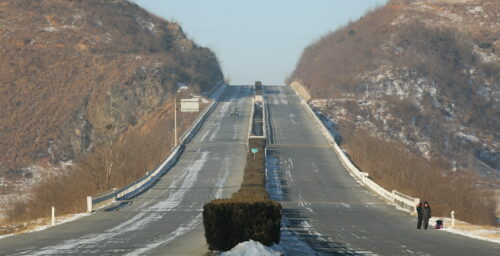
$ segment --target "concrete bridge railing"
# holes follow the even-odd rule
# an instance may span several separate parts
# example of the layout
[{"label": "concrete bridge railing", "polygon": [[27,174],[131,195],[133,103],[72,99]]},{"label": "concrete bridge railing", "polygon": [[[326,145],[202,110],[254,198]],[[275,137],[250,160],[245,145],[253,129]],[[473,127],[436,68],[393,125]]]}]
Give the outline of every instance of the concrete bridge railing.
[{"label": "concrete bridge railing", "polygon": [[314,119],[316,124],[326,138],[327,137],[340,161],[342,164],[355,179],[359,181],[368,188],[376,193],[385,200],[395,205],[398,209],[406,211],[412,214],[416,214],[416,205],[419,203],[420,199],[406,195],[395,190],[389,191],[376,183],[370,178],[368,173],[360,171],[351,161],[344,152],[338,145],[335,140],[334,137],[319,118],[313,110],[301,96],[305,90],[305,89],[299,82],[295,81],[292,87],[294,89],[298,96],[302,98],[301,104],[302,104],[310,116]]},{"label": "concrete bridge railing", "polygon": [[162,176],[173,167],[182,153],[186,143],[189,143],[196,133],[201,127],[203,123],[210,113],[213,111],[220,96],[226,88],[226,84],[221,84],[218,88],[211,93],[212,102],[211,102],[196,119],[191,126],[181,137],[179,145],[175,148],[173,150],[166,160],[154,169],[146,174],[145,176],[121,189],[115,189],[91,196],[87,196],[87,212],[91,212],[95,210],[106,206],[118,200],[126,200],[132,198],[148,189]]}]

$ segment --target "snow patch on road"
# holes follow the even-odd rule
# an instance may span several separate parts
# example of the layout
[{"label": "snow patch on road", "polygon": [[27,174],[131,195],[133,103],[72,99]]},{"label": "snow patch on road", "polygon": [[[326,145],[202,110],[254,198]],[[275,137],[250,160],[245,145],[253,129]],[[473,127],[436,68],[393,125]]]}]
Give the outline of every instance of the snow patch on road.
[{"label": "snow patch on road", "polygon": [[311,205],[310,202],[308,202],[304,201],[301,195],[299,193],[299,198],[298,202],[299,206],[305,209],[311,213],[315,213],[314,212],[310,206]]},{"label": "snow patch on road", "polygon": [[221,106],[220,111],[214,116],[215,120],[213,122],[215,125],[215,127],[210,137],[209,141],[214,141],[221,127],[221,122],[223,117],[227,114],[229,107],[231,104],[231,102],[224,102]]},{"label": "snow patch on road", "polygon": [[291,121],[294,125],[298,125],[299,123],[295,120],[295,116],[292,112],[291,114],[290,112],[289,117]]},{"label": "snow patch on road", "polygon": [[352,207],[348,204],[344,202],[340,202],[339,204],[346,208],[350,208]]},{"label": "snow patch on road", "polygon": [[241,87],[236,87],[239,89],[234,91],[227,101],[222,104],[221,105],[220,109],[221,110],[216,113],[214,113],[214,119],[213,123],[215,124],[215,127],[209,140],[210,141],[214,141],[216,138],[219,131],[221,127],[222,119],[226,116],[229,109],[229,107],[234,101],[234,100],[240,93]]},{"label": "snow patch on road", "polygon": [[274,157],[270,157],[268,156],[265,161],[266,181],[266,188],[272,199],[278,201],[282,201],[284,200],[283,191],[281,185],[280,177],[277,168],[278,170],[278,159]]},{"label": "snow patch on road", "polygon": [[208,159],[208,155],[209,153],[205,151],[201,154],[200,158],[195,161],[188,166],[184,169],[183,173],[176,177],[169,187],[170,190],[176,190],[164,201],[162,201],[146,209],[146,211],[169,211],[180,204],[186,193],[192,188],[194,184],[197,179],[199,173],[204,165]]},{"label": "snow patch on road", "polygon": [[166,236],[162,236],[161,238],[157,239],[153,242],[145,245],[141,248],[133,251],[124,255],[128,256],[137,256],[146,254],[146,253],[166,245],[178,237],[183,235],[190,231],[199,224],[201,223],[202,218],[202,214],[198,214],[197,216],[187,223],[180,226],[177,229]]},{"label": "snow patch on road", "polygon": [[207,136],[209,135],[210,131],[211,130],[209,130],[205,131],[201,136],[200,135],[199,142],[204,142]]},{"label": "snow patch on road", "polygon": [[140,213],[133,218],[119,225],[114,228],[107,230],[103,233],[99,234],[92,234],[86,235],[76,239],[72,239],[64,241],[61,243],[56,245],[44,247],[35,252],[36,251],[29,251],[23,252],[14,255],[29,255],[31,256],[59,254],[64,252],[66,253],[70,253],[72,249],[81,250],[85,248],[84,245],[91,245],[96,244],[101,241],[110,239],[116,236],[125,232],[125,228],[136,221],[140,219],[145,213]]},{"label": "snow patch on road", "polygon": [[[334,244],[336,242],[316,231],[311,222],[304,220],[297,226],[290,228],[291,224],[290,220],[285,215],[282,217],[281,228],[280,245],[287,255],[329,255],[329,254],[316,251],[307,243],[301,240],[299,232],[305,232],[307,237],[314,237],[315,240],[321,243]],[[285,176],[287,180],[294,183],[291,171],[293,167],[293,162],[291,158],[285,160],[280,162],[278,158],[266,154],[266,158],[265,162],[267,179],[266,188],[269,193],[272,200],[279,201],[285,201],[285,199],[281,183],[280,173]],[[343,253],[350,255],[377,255],[370,251],[356,250],[347,247]],[[299,206],[312,213],[313,211],[309,202],[303,200],[300,194],[299,195],[298,202]],[[350,205],[346,203],[339,203],[349,209]]]},{"label": "snow patch on road", "polygon": [[[293,233],[287,228],[290,226],[290,222],[284,215],[282,219],[280,231],[281,232],[280,239],[280,244],[286,252],[292,255],[317,255],[317,253],[307,244],[302,241]],[[284,195],[283,190],[281,184],[280,176],[278,172],[279,166],[279,159],[266,154],[267,156],[265,161],[266,177],[267,177],[266,188],[269,193],[272,200],[279,201],[284,201]],[[294,163],[290,161],[292,165]]]},{"label": "snow patch on road", "polygon": [[[202,216],[203,215],[199,214],[186,224],[181,225],[181,226],[167,236],[163,236],[143,246],[143,248],[138,249],[126,254],[128,256],[143,255],[151,251],[164,246],[176,239],[178,237],[183,235],[192,230],[201,223]],[[215,198],[219,198],[222,197],[224,185],[229,175],[229,160],[233,156],[222,159],[224,163],[223,166],[224,172],[218,178],[216,184]],[[198,169],[198,172],[203,167],[204,163],[208,157],[208,153],[204,152],[201,158],[192,164],[190,169],[194,170]],[[187,192],[187,190],[182,189],[179,191],[183,191]],[[178,184],[178,182],[174,182],[171,184]],[[184,183],[184,185],[190,185],[185,183]]]},{"label": "snow patch on road", "polygon": [[223,162],[224,162],[223,166],[224,172],[223,176],[218,178],[216,185],[217,191],[216,189],[215,198],[217,199],[221,198],[223,194],[224,185],[229,175],[229,167],[228,169],[229,163],[229,159],[233,158],[234,157],[233,155],[229,158],[224,158]]},{"label": "snow patch on road", "polygon": [[[135,232],[143,229],[150,223],[163,217],[162,211],[169,211],[178,206],[186,194],[192,187],[197,178],[199,173],[203,167],[208,158],[208,152],[202,152],[200,158],[195,161],[185,168],[183,172],[175,178],[168,189],[175,190],[166,200],[149,207],[132,218],[118,225],[99,234],[89,234],[76,239],[67,240],[57,245],[44,247],[36,252],[28,251],[17,255],[40,255],[57,254],[63,252],[69,253],[75,250],[80,251],[87,248],[86,246],[93,246],[104,240],[108,240],[128,232]],[[169,235],[172,239],[162,239],[160,245],[166,241],[170,242],[173,238],[190,230],[191,224],[181,226],[175,231]],[[191,225],[197,224],[201,218],[201,213],[198,220],[196,218],[191,221],[198,221]],[[158,241],[154,243],[160,243]]]}]

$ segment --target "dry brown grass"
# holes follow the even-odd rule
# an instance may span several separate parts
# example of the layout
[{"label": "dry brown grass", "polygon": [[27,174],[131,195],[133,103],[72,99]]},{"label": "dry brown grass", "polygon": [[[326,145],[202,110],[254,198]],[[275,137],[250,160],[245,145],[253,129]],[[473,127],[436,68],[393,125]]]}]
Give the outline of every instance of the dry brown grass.
[{"label": "dry brown grass", "polygon": [[[392,0],[385,6],[371,11],[357,21],[326,35],[305,49],[295,71],[287,82],[297,80],[302,82],[314,98],[329,99],[335,101],[337,113],[340,120],[351,120],[339,123],[345,143],[356,165],[371,175],[373,179],[388,189],[396,189],[416,197],[431,201],[435,212],[447,216],[452,209],[461,213],[459,217],[472,223],[495,224],[495,202],[490,193],[484,191],[476,185],[480,179],[472,173],[486,164],[494,172],[498,165],[493,142],[499,138],[500,114],[498,104],[493,93],[485,95],[477,89],[486,82],[490,88],[497,88],[500,83],[499,65],[483,63],[473,49],[475,44],[491,52],[497,52],[492,37],[498,37],[498,29],[490,28],[479,29],[472,23],[482,24],[482,19],[467,13],[467,8],[439,1],[438,8],[416,9],[417,1],[403,0]],[[408,98],[401,99],[384,88],[396,88],[395,84],[403,83],[413,89],[413,81],[423,78],[429,81],[429,86],[437,91],[436,95],[425,94],[420,102],[415,102]],[[459,12],[470,25],[455,24],[439,15],[440,8]],[[465,127],[483,140],[475,145],[456,137],[456,127]],[[418,147],[414,145],[406,146],[393,140],[402,140],[412,143],[429,142],[430,162],[417,153]],[[361,130],[361,126],[369,127],[373,123],[375,132],[391,142],[369,136],[367,131]],[[461,171],[451,172],[443,158],[457,163]],[[358,122],[360,128],[353,125],[358,116],[367,123]],[[372,101],[370,106],[362,106],[358,101]],[[498,11],[498,5],[490,5],[492,10],[484,11]],[[452,114],[444,106],[453,106]],[[494,24],[495,20],[491,19],[485,23]],[[385,75],[386,70],[394,76]],[[405,73],[397,73],[401,70],[409,71]],[[482,1],[474,1],[476,6]],[[483,147],[486,140],[490,144]]]},{"label": "dry brown grass", "polygon": [[380,46],[388,37],[392,30],[385,25],[401,13],[397,11],[385,8],[377,8],[364,16],[360,22],[353,22],[333,32],[326,35],[319,40],[307,47],[303,52],[296,69],[286,82],[289,84],[296,79],[302,81],[313,97],[324,98],[330,95],[345,91],[350,92],[354,89],[355,81],[355,76],[363,71],[376,69],[378,64],[374,62],[382,53]]},{"label": "dry brown grass", "polygon": [[[95,137],[106,136],[105,127],[110,123],[114,124],[113,139],[118,137],[129,123],[140,122],[142,117],[165,103],[164,99],[171,97],[177,82],[183,82],[199,90],[208,90],[223,78],[215,56],[210,50],[199,46],[187,39],[179,25],[165,21],[148,13],[129,1],[102,1],[98,0],[78,1],[59,0],[27,1],[7,1],[0,11],[2,22],[0,41],[0,75],[2,79],[0,87],[0,174],[3,169],[18,169],[34,164],[41,165],[80,157],[90,144],[99,144],[103,141],[95,141],[76,146],[75,130],[81,117],[90,123]],[[152,22],[156,26],[152,32],[144,22]],[[125,103],[113,108],[117,101]],[[46,27],[52,27],[54,31],[46,31]],[[52,144],[52,155],[47,148]]]},{"label": "dry brown grass", "polygon": [[[160,163],[169,153],[173,147],[173,125],[172,118],[173,104],[167,104],[163,112],[150,118],[150,122],[139,128],[132,128],[115,143],[102,145],[94,152],[83,157],[75,167],[64,174],[49,177],[30,191],[31,197],[26,201],[12,200],[6,207],[7,223],[17,223],[47,217],[50,213],[48,209],[52,206],[56,207],[58,215],[65,214],[84,212],[86,205],[85,197],[116,188],[120,188],[142,177]],[[179,117],[179,134],[186,130],[199,113],[181,113]]]},{"label": "dry brown grass", "polygon": [[348,151],[353,163],[362,170],[369,173],[373,180],[388,190],[394,189],[414,197],[418,197],[423,201],[429,201],[433,210],[433,216],[449,216],[452,209],[457,212],[456,218],[475,224],[488,225],[497,225],[496,218],[496,199],[492,193],[480,188],[476,185],[479,178],[467,172],[450,173],[445,171],[449,169],[445,161],[434,159],[430,161],[412,153],[400,142],[388,142],[382,139],[370,136],[368,131],[351,127],[347,124],[342,124],[342,131],[344,146]]},{"label": "dry brown grass", "polygon": [[[71,159],[76,163],[74,167],[59,175],[49,176],[29,192],[32,196],[28,201],[9,204],[7,211],[9,222],[23,221],[45,217],[47,207],[55,206],[59,214],[84,211],[85,196],[124,186],[142,176],[168,155],[173,145],[172,98],[179,82],[186,83],[192,92],[206,91],[223,79],[216,57],[208,48],[200,47],[188,39],[178,24],[165,21],[148,13],[132,2],[91,0],[86,1],[64,0],[27,1],[8,1],[0,7],[1,26],[0,45],[0,75],[2,82],[0,89],[0,174],[4,174],[3,170],[18,170],[33,165],[47,166]],[[179,118],[179,135],[192,122],[197,114],[183,114]]]}]

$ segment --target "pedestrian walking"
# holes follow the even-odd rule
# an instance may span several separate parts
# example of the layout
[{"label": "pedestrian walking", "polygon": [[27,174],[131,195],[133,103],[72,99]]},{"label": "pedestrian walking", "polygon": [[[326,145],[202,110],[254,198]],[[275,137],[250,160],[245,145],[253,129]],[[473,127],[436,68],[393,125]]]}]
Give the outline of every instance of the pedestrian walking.
[{"label": "pedestrian walking", "polygon": [[423,216],[423,228],[426,229],[428,228],[429,219],[430,219],[432,215],[431,214],[431,208],[428,202],[426,200],[423,205],[423,210],[422,208]]},{"label": "pedestrian walking", "polygon": [[417,229],[421,229],[422,226],[423,216],[422,202],[419,202],[416,207],[417,215]]}]

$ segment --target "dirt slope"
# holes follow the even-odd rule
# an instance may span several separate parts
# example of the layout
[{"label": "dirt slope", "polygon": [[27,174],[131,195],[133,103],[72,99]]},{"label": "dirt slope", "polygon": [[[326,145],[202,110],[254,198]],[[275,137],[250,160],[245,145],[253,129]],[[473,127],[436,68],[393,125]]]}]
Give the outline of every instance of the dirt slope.
[{"label": "dirt slope", "polygon": [[209,49],[200,47],[187,38],[178,24],[163,20],[148,13],[133,3],[122,0],[111,1],[97,0],[46,0],[42,1],[20,0],[0,0],[0,176],[3,189],[23,178],[37,178],[39,174],[58,167],[61,162],[66,163],[92,150],[104,140],[116,140],[132,127],[141,127],[163,112],[179,86],[185,85],[193,92],[209,90],[223,79],[217,59]]}]

